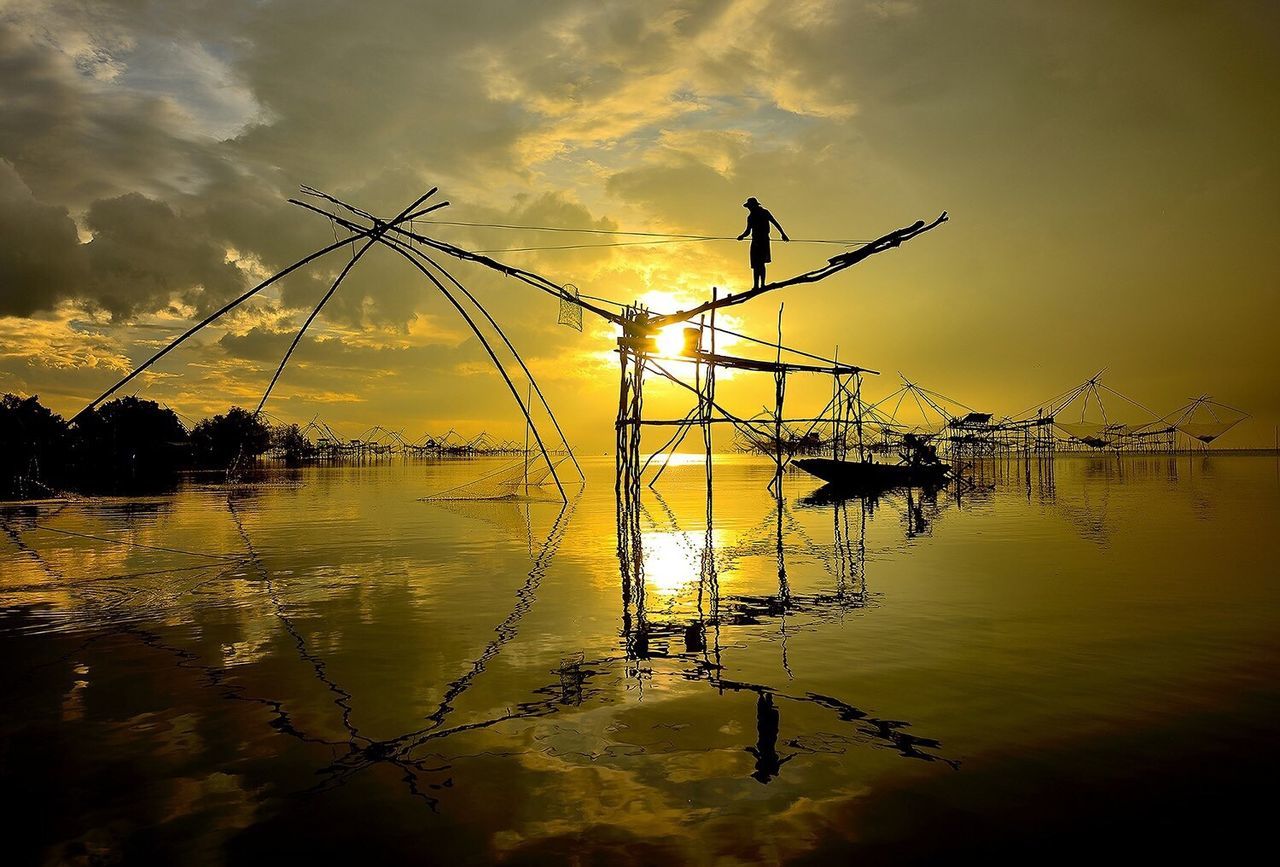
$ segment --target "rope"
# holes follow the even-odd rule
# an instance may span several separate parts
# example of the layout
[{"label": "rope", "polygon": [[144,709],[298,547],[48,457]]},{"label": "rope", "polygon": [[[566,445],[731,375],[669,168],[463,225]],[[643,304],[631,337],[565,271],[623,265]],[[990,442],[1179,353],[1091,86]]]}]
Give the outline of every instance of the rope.
[{"label": "rope", "polygon": [[186,550],[182,549],[155,546],[114,538],[82,533],[63,529],[55,528],[40,524],[32,525],[37,529],[69,536],[82,538],[145,549],[229,561],[235,561],[240,559],[239,557]]},{"label": "rope", "polygon": [[[736,236],[714,236],[698,234],[668,233],[640,231],[609,230],[593,228],[580,228],[556,226],[545,226],[437,220],[422,220],[421,222],[440,225],[558,232],[622,236],[660,238],[678,240],[700,241],[707,240],[736,240]],[[791,243],[818,243],[848,246],[855,244],[869,243],[871,239],[791,239]]]},{"label": "rope", "polygon": [[[630,241],[560,245],[540,245],[520,247],[492,248],[474,250],[470,252],[482,254],[520,252],[568,250],[640,246],[655,246],[665,244],[716,241],[737,241],[736,237],[677,237],[651,241]],[[850,241],[810,239],[791,239],[789,243],[804,243],[838,245],[847,247],[866,242],[860,241]]]}]

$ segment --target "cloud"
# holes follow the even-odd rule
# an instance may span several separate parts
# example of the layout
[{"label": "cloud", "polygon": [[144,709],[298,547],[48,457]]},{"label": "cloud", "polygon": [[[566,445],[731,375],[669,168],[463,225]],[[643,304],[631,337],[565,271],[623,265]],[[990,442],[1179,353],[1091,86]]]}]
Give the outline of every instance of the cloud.
[{"label": "cloud", "polygon": [[13,164],[37,198],[79,209],[97,198],[137,192],[153,196],[166,196],[200,188],[215,157],[190,129],[191,117],[174,98],[132,89],[121,82],[121,76],[99,78],[97,68],[79,69],[75,58],[13,24],[0,20],[0,102],[4,107],[4,120],[0,124],[0,155]]},{"label": "cloud", "polygon": [[135,193],[94,202],[83,221],[93,240],[81,244],[77,227],[65,208],[37,202],[9,163],[0,161],[0,228],[6,241],[0,250],[0,315],[25,316],[54,309],[61,301],[72,299],[120,318],[162,309],[181,299],[201,310],[238,292],[246,281],[243,272],[227,259],[225,247],[211,240],[162,202]]},{"label": "cloud", "polygon": [[[1130,3],[1080,11],[993,3],[923,4],[898,0],[719,0],[715,2],[379,3],[377,14],[355,14],[339,0],[116,2],[9,1],[0,16],[0,224],[7,243],[0,253],[0,314],[41,318],[110,313],[93,327],[135,356],[176,326],[334,239],[330,225],[284,202],[303,182],[327,189],[383,215],[435,184],[454,205],[438,216],[461,221],[737,234],[744,195],[759,195],[796,237],[865,237],[950,207],[956,219],[919,248],[787,297],[787,318],[808,346],[850,345],[847,323],[857,316],[859,362],[964,377],[983,398],[1019,389],[1016,407],[1066,385],[1068,360],[1042,361],[1026,382],[1007,382],[1007,359],[1077,353],[1069,337],[1092,327],[1107,361],[1150,365],[1153,388],[1174,364],[1188,378],[1201,372],[1170,358],[1205,326],[1228,331],[1242,311],[1259,323],[1275,312],[1274,196],[1277,186],[1274,113],[1260,111],[1276,82],[1270,14],[1239,4],[1158,14]],[[356,394],[378,382],[325,341],[406,354],[370,354],[368,363],[427,364],[441,399],[474,408],[444,371],[484,358],[441,293],[388,250],[376,249],[364,259],[325,310],[299,358],[303,378],[333,362],[327,394]],[[594,294],[629,300],[660,292],[699,295],[743,280],[745,251],[731,242],[511,252],[503,257]],[[572,400],[604,406],[610,383],[582,377],[582,361],[607,350],[610,329],[589,325],[585,336],[556,326],[556,301],[470,264],[442,262],[486,303],[539,371],[574,370]],[[282,331],[310,310],[348,259],[342,249],[287,279],[197,344],[166,360],[171,375],[208,360],[223,335]],[[482,249],[555,245],[551,233],[433,225],[439,236]],[[1233,371],[1268,370],[1268,338],[1249,329],[1228,347]],[[776,248],[774,271],[799,271],[826,257],[822,247]],[[104,368],[59,372],[66,393],[103,388]],[[222,360],[216,391],[268,363]],[[362,409],[393,416],[418,412],[371,394]],[[743,327],[768,331],[775,311],[742,310]],[[1192,318],[1182,313],[1209,287],[1222,302]],[[1278,393],[1257,374],[1231,374],[1256,394]],[[1026,327],[1032,298],[1038,320],[1062,323],[1061,335]],[[999,348],[985,361],[964,350],[977,342]]]},{"label": "cloud", "polygon": [[215,243],[164,203],[135,194],[95,201],[86,214],[85,223],[94,240],[84,245],[90,278],[82,296],[119,317],[128,317],[140,310],[152,311],[166,305],[175,295],[200,309],[212,308],[215,303],[229,298],[243,288],[244,274],[227,260],[226,247]]},{"label": "cloud", "polygon": [[76,226],[65,208],[37,202],[10,162],[0,159],[0,235],[4,240],[0,245],[0,316],[29,316],[37,311],[50,309],[60,301],[75,294],[86,273],[78,248],[79,244]]},{"label": "cloud", "polygon": [[128,360],[119,341],[103,332],[101,327],[84,319],[73,307],[62,306],[54,316],[37,318],[22,316],[0,316],[0,359],[24,361],[30,370],[60,370],[103,369],[122,373],[128,371]]}]

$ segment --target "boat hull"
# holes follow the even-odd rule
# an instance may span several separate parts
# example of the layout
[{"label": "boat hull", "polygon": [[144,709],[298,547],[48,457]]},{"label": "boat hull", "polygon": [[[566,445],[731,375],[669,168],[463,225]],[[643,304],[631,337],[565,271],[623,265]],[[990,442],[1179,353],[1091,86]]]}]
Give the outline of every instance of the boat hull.
[{"label": "boat hull", "polygon": [[942,463],[917,465],[868,463],[818,458],[795,460],[796,465],[812,475],[835,486],[862,489],[880,489],[909,486],[916,487],[936,486],[944,483],[951,466]]}]

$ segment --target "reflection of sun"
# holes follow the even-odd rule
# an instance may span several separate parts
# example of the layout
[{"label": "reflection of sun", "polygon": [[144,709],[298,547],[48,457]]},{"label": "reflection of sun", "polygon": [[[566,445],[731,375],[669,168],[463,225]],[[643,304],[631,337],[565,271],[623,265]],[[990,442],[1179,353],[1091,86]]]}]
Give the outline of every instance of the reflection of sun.
[{"label": "reflection of sun", "polygon": [[645,582],[647,586],[662,593],[673,594],[682,587],[698,580],[698,561],[704,542],[701,534],[687,531],[645,533],[642,538]]}]

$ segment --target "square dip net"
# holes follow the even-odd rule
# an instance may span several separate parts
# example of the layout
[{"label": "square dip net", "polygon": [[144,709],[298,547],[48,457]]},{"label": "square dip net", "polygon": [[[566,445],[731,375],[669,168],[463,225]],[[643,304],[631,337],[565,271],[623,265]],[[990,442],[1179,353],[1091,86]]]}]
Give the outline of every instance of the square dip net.
[{"label": "square dip net", "polygon": [[551,501],[560,502],[560,497],[551,478],[552,467],[558,467],[567,458],[561,457],[551,462],[544,460],[539,456],[535,459],[531,459],[507,466],[474,480],[438,493],[418,498],[422,501],[495,500],[516,501]]}]

